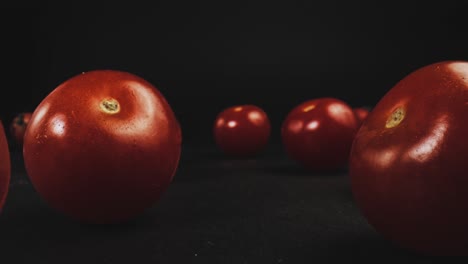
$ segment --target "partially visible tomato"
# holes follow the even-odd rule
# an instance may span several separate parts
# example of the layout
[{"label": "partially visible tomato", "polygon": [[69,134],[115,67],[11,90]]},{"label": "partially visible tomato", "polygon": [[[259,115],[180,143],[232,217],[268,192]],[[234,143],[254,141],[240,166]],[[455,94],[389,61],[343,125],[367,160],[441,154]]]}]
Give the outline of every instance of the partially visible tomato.
[{"label": "partially visible tomato", "polygon": [[367,117],[369,113],[369,109],[365,107],[357,107],[359,108],[354,108],[353,110],[355,114],[359,125],[363,124],[362,123]]},{"label": "partially visible tomato", "polygon": [[33,185],[39,194],[50,206],[79,221],[99,224],[127,221],[139,215],[158,201],[161,195],[168,187],[177,169],[181,150],[181,132],[179,124],[170,106],[159,90],[143,79],[130,73],[110,70],[95,70],[78,75],[61,84],[46,97],[35,110],[26,131],[24,139],[24,158],[27,171]]},{"label": "partially visible tomato", "polygon": [[349,153],[354,136],[358,128],[358,123],[351,107],[343,101],[335,98],[319,98],[303,102],[290,111],[282,125],[281,132],[283,145],[287,153],[291,158],[310,170],[323,171],[333,171],[345,168],[348,162]]},{"label": "partially visible tomato", "polygon": [[468,255],[468,121],[468,62],[456,61],[446,61],[428,65],[412,72],[401,80],[378,102],[362,125],[354,141],[350,157],[350,176],[352,189],[356,203],[370,224],[385,237],[399,245],[425,254],[436,255]]},{"label": "partially visible tomato", "polygon": [[250,157],[256,155],[266,147],[269,139],[271,126],[268,116],[260,107],[253,105],[239,105],[235,106],[232,106],[225,109],[217,115],[214,125],[213,130],[215,141],[218,147],[227,155],[235,157]]},{"label": "partially visible tomato", "polygon": [[4,127],[2,122],[0,120],[0,212],[4,205],[7,195],[9,187],[11,172],[10,155],[9,148],[6,136]]},{"label": "partially visible tomato", "polygon": [[10,126],[10,133],[17,144],[21,146],[23,145],[23,140],[25,131],[31,117],[32,113],[28,112],[24,112],[19,114],[15,116]]}]

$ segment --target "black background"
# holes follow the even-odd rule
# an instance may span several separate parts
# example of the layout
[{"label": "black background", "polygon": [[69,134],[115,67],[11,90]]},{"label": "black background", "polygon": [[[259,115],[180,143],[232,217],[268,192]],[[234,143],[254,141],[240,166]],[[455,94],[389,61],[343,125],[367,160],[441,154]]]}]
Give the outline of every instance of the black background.
[{"label": "black background", "polygon": [[466,27],[465,5],[447,2],[401,3],[391,1],[305,1],[301,3],[293,1],[215,1],[205,2],[153,1],[142,4],[137,1],[102,3],[81,1],[75,4],[42,3],[29,6],[4,9],[1,15],[3,80],[0,113],[6,124],[15,113],[32,110],[45,96],[63,81],[81,72],[96,69],[115,69],[128,71],[141,76],[156,85],[167,98],[181,123],[186,144],[212,142],[211,128],[216,114],[229,105],[250,103],[263,107],[270,116],[273,127],[272,141],[277,141],[280,123],[289,110],[300,102],[317,97],[330,96],[344,100],[354,107],[361,106],[372,107],[396,82],[415,69],[440,60],[468,60],[468,37]]},{"label": "black background", "polygon": [[173,183],[160,202],[143,217],[123,226],[95,227],[78,225],[48,207],[29,184],[19,147],[12,152],[13,179],[0,222],[0,256],[9,263],[292,263],[332,262],[335,258],[350,260],[364,256],[394,263],[404,261],[427,263],[427,259],[392,245],[368,225],[353,201],[346,170],[329,175],[307,173],[286,157],[278,145],[271,146],[256,160],[229,160],[213,149],[211,129],[215,116],[225,107],[236,104],[255,104],[264,108],[272,120],[273,129],[272,142],[278,142],[280,124],[289,110],[300,102],[317,97],[330,96],[342,99],[352,106],[373,106],[399,80],[417,68],[441,60],[468,60],[468,41],[465,4],[448,2],[400,3],[393,1],[289,1],[218,1],[204,2],[152,1],[143,5],[137,1],[103,3],[80,1],[73,5],[45,2],[2,9],[0,17],[2,78],[0,116],[7,125],[16,113],[33,110],[47,94],[62,82],[81,72],[103,68],[129,71],[146,79],[159,88],[168,100],[182,125],[184,140],[181,162]]}]

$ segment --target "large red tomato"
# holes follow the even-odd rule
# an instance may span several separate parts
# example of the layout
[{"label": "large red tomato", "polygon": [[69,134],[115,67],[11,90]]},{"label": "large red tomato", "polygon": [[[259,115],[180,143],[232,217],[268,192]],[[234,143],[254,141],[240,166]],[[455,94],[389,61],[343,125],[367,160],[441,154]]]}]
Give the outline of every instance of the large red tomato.
[{"label": "large red tomato", "polygon": [[226,108],[217,115],[214,125],[213,131],[216,144],[225,154],[236,157],[250,157],[262,151],[267,145],[270,134],[270,122],[268,116],[260,107],[253,105],[239,105]]},{"label": "large red tomato", "polygon": [[283,145],[288,155],[308,169],[319,171],[332,171],[344,168],[348,162],[349,153],[353,139],[358,128],[357,120],[352,108],[343,101],[335,98],[319,98],[304,102],[295,107],[287,116],[282,125],[281,132]]},{"label": "large red tomato", "polygon": [[14,140],[18,145],[22,146],[23,142],[23,140],[26,128],[32,115],[33,114],[29,112],[25,112],[19,114],[15,116],[10,126],[10,132]]},{"label": "large red tomato", "polygon": [[439,255],[451,254],[468,256],[468,125],[466,121],[468,116],[468,62],[446,61],[425,66],[411,73],[399,82],[378,102],[362,125],[354,141],[350,157],[350,175],[355,201],[370,224],[379,232],[389,239],[400,245],[426,254]]},{"label": "large red tomato", "polygon": [[64,82],[48,95],[35,110],[26,131],[24,142],[24,158],[27,171],[34,187],[50,206],[80,221],[92,223],[106,223],[130,220],[155,203],[167,188],[173,177],[178,165],[181,149],[181,132],[179,124],[170,106],[160,92],[148,82],[130,73],[108,70],[97,70],[78,75]]},{"label": "large red tomato", "polygon": [[2,123],[0,120],[0,212],[2,209],[8,192],[10,180],[11,169],[9,148],[4,128]]}]

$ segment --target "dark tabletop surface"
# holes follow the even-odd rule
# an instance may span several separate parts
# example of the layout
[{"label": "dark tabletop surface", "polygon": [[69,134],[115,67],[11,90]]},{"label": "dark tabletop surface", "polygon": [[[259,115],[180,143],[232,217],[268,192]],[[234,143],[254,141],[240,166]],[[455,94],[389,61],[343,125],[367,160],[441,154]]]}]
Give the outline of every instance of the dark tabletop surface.
[{"label": "dark tabletop surface", "polygon": [[20,151],[12,151],[12,178],[11,187],[4,210],[0,217],[0,263],[150,263],[336,263],[363,258],[394,263],[403,261],[427,263],[427,259],[392,245],[373,230],[366,222],[353,202],[347,172],[343,171],[329,174],[307,173],[285,156],[280,147],[273,146],[254,159],[238,160],[228,158],[211,146],[199,147],[184,147],[179,168],[171,185],[160,201],[143,215],[130,223],[106,226],[81,225],[48,208],[38,196],[27,179]]}]

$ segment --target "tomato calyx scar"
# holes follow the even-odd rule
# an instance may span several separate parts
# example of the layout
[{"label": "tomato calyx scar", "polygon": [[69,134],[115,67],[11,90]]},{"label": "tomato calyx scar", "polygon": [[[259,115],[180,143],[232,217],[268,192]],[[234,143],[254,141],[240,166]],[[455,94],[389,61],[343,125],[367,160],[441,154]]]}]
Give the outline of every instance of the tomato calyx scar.
[{"label": "tomato calyx scar", "polygon": [[406,111],[404,107],[397,107],[388,118],[385,126],[387,128],[392,128],[397,126],[404,120],[406,113]]},{"label": "tomato calyx scar", "polygon": [[103,100],[102,100],[100,104],[100,108],[104,113],[111,114],[115,114],[119,113],[120,109],[120,107],[119,103],[116,99],[112,98],[107,98]]}]

